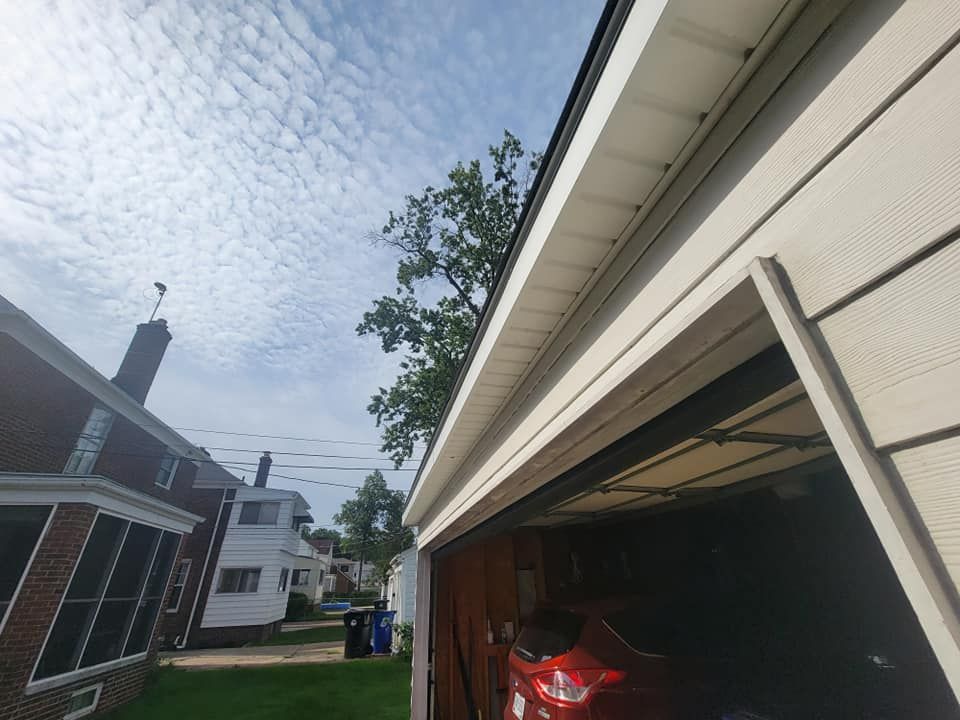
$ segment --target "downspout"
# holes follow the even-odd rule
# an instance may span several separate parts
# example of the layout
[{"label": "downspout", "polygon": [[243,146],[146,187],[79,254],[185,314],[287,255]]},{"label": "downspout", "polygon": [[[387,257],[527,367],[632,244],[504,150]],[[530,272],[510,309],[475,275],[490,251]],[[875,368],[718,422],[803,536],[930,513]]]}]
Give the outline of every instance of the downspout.
[{"label": "downspout", "polygon": [[187,625],[180,643],[176,645],[176,649],[183,649],[186,647],[198,604],[203,591],[204,581],[213,547],[217,536],[223,513],[223,509],[226,503],[228,489],[224,488],[215,525],[214,526],[200,575],[200,580],[191,609]]}]

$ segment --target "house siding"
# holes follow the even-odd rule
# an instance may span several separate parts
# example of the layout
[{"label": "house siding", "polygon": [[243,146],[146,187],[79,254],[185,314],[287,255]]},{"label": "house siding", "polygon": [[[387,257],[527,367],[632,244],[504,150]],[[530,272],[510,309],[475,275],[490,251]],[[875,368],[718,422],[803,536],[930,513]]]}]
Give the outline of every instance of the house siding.
[{"label": "house siding", "polygon": [[[230,514],[200,626],[202,629],[224,627],[238,627],[270,624],[282,619],[286,611],[288,592],[277,592],[281,569],[286,567],[291,573],[296,564],[299,535],[292,527],[293,499],[288,491],[244,487],[238,490],[235,501],[230,509]],[[218,594],[216,590],[220,571],[230,568],[262,568],[257,593]],[[259,502],[281,502],[276,526],[239,525],[238,521],[244,501]]]}]

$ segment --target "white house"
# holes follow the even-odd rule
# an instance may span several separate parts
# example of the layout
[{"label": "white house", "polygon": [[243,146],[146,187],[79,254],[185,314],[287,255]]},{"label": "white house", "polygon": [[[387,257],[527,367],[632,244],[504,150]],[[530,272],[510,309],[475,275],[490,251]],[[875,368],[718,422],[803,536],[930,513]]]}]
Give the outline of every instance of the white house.
[{"label": "white house", "polygon": [[299,526],[312,520],[308,512],[309,506],[298,492],[273,488],[245,486],[238,489],[230,508],[225,531],[201,624],[207,638],[213,628],[220,629],[222,644],[231,644],[234,636],[245,636],[249,627],[266,628],[264,635],[277,631],[284,616],[293,572],[297,564],[301,541]]},{"label": "white house", "polygon": [[417,549],[415,545],[394,556],[391,562],[391,567],[384,590],[384,595],[388,602],[388,609],[396,612],[395,623],[414,622],[416,602],[416,563]]},{"label": "white house", "polygon": [[298,551],[291,578],[290,591],[297,592],[307,595],[312,605],[321,602],[325,578],[329,568],[329,558],[305,540],[301,539],[298,546]]}]

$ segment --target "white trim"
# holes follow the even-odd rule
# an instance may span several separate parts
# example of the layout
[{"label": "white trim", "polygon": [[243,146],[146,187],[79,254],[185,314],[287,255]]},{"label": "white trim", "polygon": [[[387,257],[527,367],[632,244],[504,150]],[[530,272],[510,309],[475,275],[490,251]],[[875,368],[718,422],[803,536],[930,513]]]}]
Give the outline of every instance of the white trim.
[{"label": "white trim", "polygon": [[[79,669],[84,657],[92,630],[97,621],[104,597],[111,584],[116,565],[119,558],[123,551],[129,532],[131,522],[126,519],[126,525],[124,529],[123,536],[116,551],[110,570],[108,574],[99,598],[96,609],[91,618],[89,628],[86,632],[86,637],[84,640],[78,656],[77,665],[75,669]],[[68,585],[61,600],[61,610],[69,587]],[[82,557],[82,553],[78,557],[75,566],[79,564],[79,562]],[[45,646],[41,650],[41,657],[45,650]],[[60,610],[58,610],[58,614],[54,619],[54,624],[59,614]]]},{"label": "white trim", "polygon": [[[178,613],[183,597],[192,567],[192,558],[181,558],[176,568],[178,572],[180,567],[185,563],[187,567],[183,577],[183,582],[181,586],[181,592],[175,607],[168,606],[165,610],[165,614],[174,614]],[[169,589],[176,587],[176,583],[174,583]]]},{"label": "white trim", "polygon": [[57,474],[9,473],[0,472],[0,504],[31,504],[84,503],[93,505],[117,516],[179,533],[190,533],[196,524],[205,521],[202,517],[103,477],[94,475],[76,476]]},{"label": "white trim", "polygon": [[[227,502],[231,502],[231,512],[233,500],[227,500],[228,489],[224,488],[222,493],[215,523],[207,547],[196,590],[187,622],[181,641],[176,646],[178,650],[186,647],[204,585],[204,581],[213,549],[223,517],[223,511]],[[208,597],[213,594],[214,584],[212,579]]]},{"label": "white trim", "polygon": [[[33,666],[25,693],[29,695],[44,689],[61,686],[79,678],[92,676],[106,669],[123,666],[146,656],[150,646],[149,641],[146,651],[127,657],[122,657],[96,665],[71,671],[39,680],[34,680],[39,663],[42,658],[51,633],[62,608],[67,594],[98,518],[102,513],[128,522],[123,537],[98,602],[97,609],[92,617],[90,631],[97,618],[102,601],[111,580],[116,563],[123,548],[131,522],[136,522],[147,525],[161,531],[158,547],[163,531],[176,532],[169,529],[126,517],[110,512],[106,512],[98,508],[89,526],[83,543],[71,570],[68,580],[59,599],[57,610],[49,624],[45,638]],[[83,658],[89,638],[89,631],[78,656],[78,667]],[[158,611],[151,636],[151,642],[156,631],[156,622],[160,615]],[[174,533],[180,535],[177,550],[183,540],[183,533]],[[169,583],[169,574],[166,582]],[[65,682],[62,678],[68,678]]]},{"label": "white trim", "polygon": [[[100,513],[99,508],[91,521],[77,557],[73,564],[69,577],[60,596],[56,612],[49,623],[45,638],[36,657],[25,692],[27,695],[31,694],[31,686],[44,651],[49,640],[50,635],[61,610],[67,593],[75,575],[80,559],[85,551],[94,526]],[[54,676],[45,680],[37,681],[39,683],[57,679],[63,676]]]},{"label": "white trim", "polygon": [[[51,525],[52,519],[57,509],[57,503],[42,503],[42,505],[49,505],[50,509],[43,528],[33,549],[11,597],[8,605],[0,620],[0,634],[2,634],[6,623],[15,605],[25,580],[29,573],[38,551],[44,540]],[[12,503],[2,502],[0,505],[18,505],[26,503]]]},{"label": "white trim", "polygon": [[750,274],[810,399],[890,562],[955,695],[960,701],[960,626],[950,598],[929,558],[923,541],[917,534],[898,492],[856,420],[842,390],[821,353],[803,315],[781,279],[775,262],[768,258],[757,258],[750,264]]},{"label": "white trim", "polygon": [[5,333],[32,353],[43,360],[93,396],[102,404],[118,413],[167,446],[176,449],[179,454],[189,459],[205,461],[209,459],[200,449],[160,420],[123,390],[97,371],[24,312],[0,296],[0,333]]},{"label": "white trim", "polygon": [[70,694],[70,699],[86,693],[92,690],[95,691],[93,702],[87,706],[65,715],[63,720],[74,720],[93,713],[96,709],[98,705],[103,686],[102,682],[95,685],[88,686],[74,691]]},{"label": "white trim", "polygon": [[116,659],[101,664],[80,669],[41,680],[30,682],[24,690],[24,695],[29,696],[55,688],[70,684],[89,677],[94,677],[98,675],[142,662],[147,658],[147,651],[135,655]]},{"label": "white trim", "polygon": [[[169,447],[164,451],[164,455],[161,459],[161,466],[157,473],[157,477],[154,481],[154,485],[167,490],[171,489],[181,461],[181,457],[174,452]],[[168,476],[168,484],[163,484],[157,481],[158,478],[163,468],[163,459],[164,461],[168,455],[174,456],[174,463]]]}]

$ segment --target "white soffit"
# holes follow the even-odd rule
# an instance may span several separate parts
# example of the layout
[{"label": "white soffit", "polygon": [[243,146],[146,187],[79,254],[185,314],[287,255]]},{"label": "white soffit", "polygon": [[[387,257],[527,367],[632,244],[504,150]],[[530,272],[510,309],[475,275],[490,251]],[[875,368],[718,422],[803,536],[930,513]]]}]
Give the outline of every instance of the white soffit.
[{"label": "white soffit", "polygon": [[651,0],[634,4],[537,215],[528,220],[529,231],[503,290],[466,373],[423,466],[407,508],[406,521],[415,523],[454,473],[547,345],[586,287],[604,270],[615,248],[619,251],[629,226],[719,98],[782,9],[787,0]]}]

